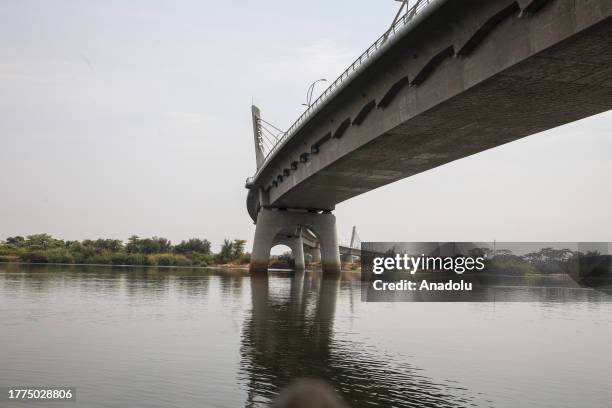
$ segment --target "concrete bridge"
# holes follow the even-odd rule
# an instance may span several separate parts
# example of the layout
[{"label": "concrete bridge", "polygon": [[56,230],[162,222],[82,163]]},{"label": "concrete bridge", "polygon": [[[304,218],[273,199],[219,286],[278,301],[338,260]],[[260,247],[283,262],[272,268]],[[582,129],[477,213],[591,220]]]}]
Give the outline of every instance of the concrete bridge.
[{"label": "concrete bridge", "polygon": [[332,213],[336,204],[376,188],[464,157],[561,125],[612,109],[612,1],[608,0],[421,0],[405,14],[341,75],[294,124],[266,149],[262,127],[265,122],[257,108],[253,107],[257,170],[247,181],[247,209],[256,226],[250,269],[254,272],[267,270],[270,247],[282,232],[299,226],[313,234],[319,242],[323,271],[336,271],[341,267],[335,219]]}]

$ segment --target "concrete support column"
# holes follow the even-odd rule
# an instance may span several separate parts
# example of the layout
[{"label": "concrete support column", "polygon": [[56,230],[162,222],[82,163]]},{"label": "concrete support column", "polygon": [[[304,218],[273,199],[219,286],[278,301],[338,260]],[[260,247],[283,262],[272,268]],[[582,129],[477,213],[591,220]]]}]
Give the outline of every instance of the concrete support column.
[{"label": "concrete support column", "polygon": [[312,262],[315,263],[320,263],[321,261],[321,251],[320,247],[314,247],[309,250],[309,252],[312,257]]},{"label": "concrete support column", "polygon": [[[323,272],[340,272],[340,259],[335,217],[330,213],[321,214],[301,211],[280,210],[261,208],[258,214],[255,234],[251,256],[250,272],[266,272],[268,268],[270,250],[278,236],[287,235],[295,235],[296,227],[305,227],[312,231],[319,240],[322,266]],[[304,268],[303,243],[300,236],[299,245],[296,243],[291,246],[296,264],[296,268]]]},{"label": "concrete support column", "polygon": [[251,254],[249,270],[252,273],[267,272],[269,263],[270,250],[274,244],[274,240],[279,231],[273,218],[268,212],[270,210],[263,209],[262,208],[258,214],[253,246]]},{"label": "concrete support column", "polygon": [[315,231],[319,239],[321,250],[321,264],[323,272],[335,273],[340,272],[341,266],[337,232],[335,217],[330,213],[319,214],[324,220]]},{"label": "concrete support column", "polygon": [[300,270],[300,271],[305,269],[305,263],[302,236],[296,237],[291,239],[291,243],[290,247],[291,247],[295,265],[295,270]]}]

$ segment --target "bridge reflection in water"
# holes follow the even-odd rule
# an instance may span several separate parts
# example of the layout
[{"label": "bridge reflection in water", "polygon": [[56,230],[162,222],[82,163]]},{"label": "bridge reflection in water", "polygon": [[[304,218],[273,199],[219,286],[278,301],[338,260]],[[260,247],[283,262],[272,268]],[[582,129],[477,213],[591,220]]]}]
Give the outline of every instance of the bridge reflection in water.
[{"label": "bridge reflection in water", "polygon": [[516,288],[515,296],[532,302],[510,303],[361,303],[360,281],[357,273],[322,277],[320,273],[293,274],[273,272],[251,276],[240,270],[173,268],[149,268],[49,265],[36,266],[0,264],[0,384],[47,384],[51,378],[77,387],[80,401],[89,407],[120,408],[128,406],[200,408],[210,406],[227,408],[265,406],[290,379],[301,376],[321,377],[341,392],[351,407],[469,406],[509,408],[524,405],[532,407],[608,407],[611,399],[612,355],[608,350],[612,333],[612,297],[600,291],[578,288],[565,288],[555,283],[545,287]]},{"label": "bridge reflection in water", "polygon": [[341,287],[349,291],[359,291],[358,283],[343,278],[338,274],[325,274],[305,272],[295,272],[288,280],[265,274],[254,274],[250,276],[252,308],[244,320],[241,347],[240,379],[247,386],[247,407],[266,407],[279,391],[293,379],[301,377],[313,377],[325,380],[338,390],[350,407],[382,406],[405,407],[419,406],[436,407],[454,407],[470,405],[476,397],[459,385],[437,383],[421,373],[419,368],[390,356],[370,345],[335,340],[334,324],[337,298]]}]

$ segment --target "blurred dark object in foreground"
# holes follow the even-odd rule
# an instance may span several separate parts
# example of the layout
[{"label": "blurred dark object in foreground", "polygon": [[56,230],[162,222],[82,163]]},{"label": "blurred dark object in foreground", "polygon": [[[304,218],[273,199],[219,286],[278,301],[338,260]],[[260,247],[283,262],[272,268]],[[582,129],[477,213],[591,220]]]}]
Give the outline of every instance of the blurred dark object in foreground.
[{"label": "blurred dark object in foreground", "polygon": [[333,388],[323,381],[312,379],[299,379],[292,382],[289,386],[282,390],[279,395],[272,404],[272,408],[347,408]]}]

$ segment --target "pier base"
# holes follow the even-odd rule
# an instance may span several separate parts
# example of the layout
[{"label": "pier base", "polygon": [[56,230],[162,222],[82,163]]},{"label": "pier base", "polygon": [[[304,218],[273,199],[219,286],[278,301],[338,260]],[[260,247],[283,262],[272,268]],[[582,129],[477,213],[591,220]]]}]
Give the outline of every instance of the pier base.
[{"label": "pier base", "polygon": [[304,269],[304,253],[301,235],[301,228],[307,228],[316,236],[320,245],[320,258],[323,272],[340,272],[340,258],[335,216],[330,213],[315,213],[311,212],[271,209],[261,208],[258,214],[255,235],[251,254],[250,273],[267,272],[271,247],[277,244],[285,244],[291,248],[296,262],[296,269]]}]

